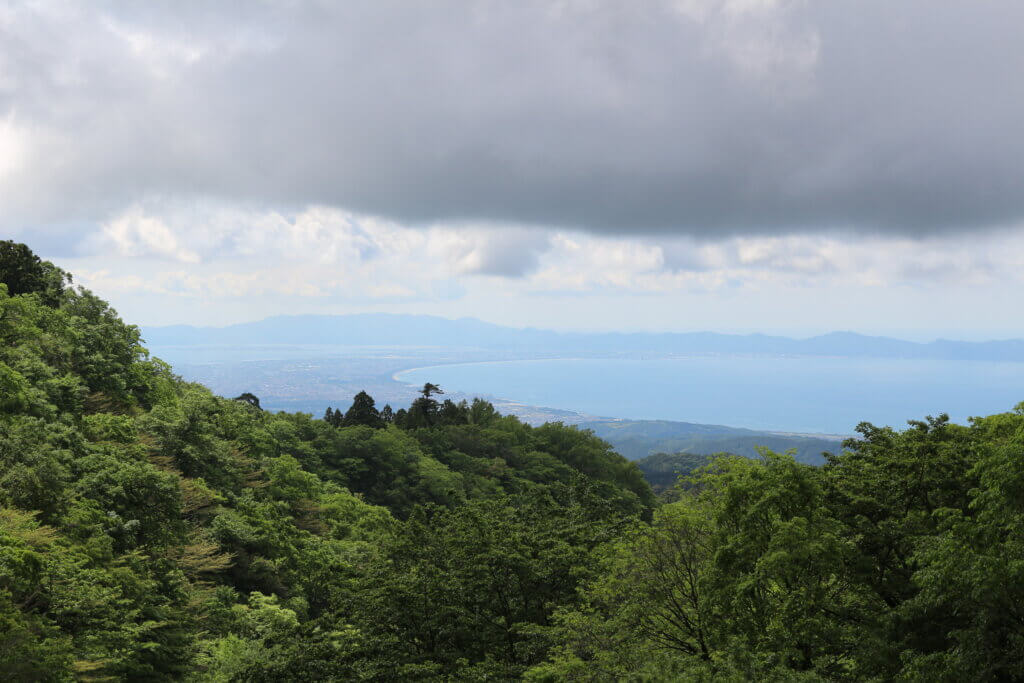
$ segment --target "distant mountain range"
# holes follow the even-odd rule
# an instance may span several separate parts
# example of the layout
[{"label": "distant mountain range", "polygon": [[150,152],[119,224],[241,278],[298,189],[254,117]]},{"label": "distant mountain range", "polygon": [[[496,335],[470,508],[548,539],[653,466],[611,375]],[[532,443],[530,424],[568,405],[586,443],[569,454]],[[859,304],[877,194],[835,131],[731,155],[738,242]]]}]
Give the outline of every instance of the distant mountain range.
[{"label": "distant mountain range", "polygon": [[956,341],[941,339],[925,344],[885,337],[867,336],[849,332],[836,332],[804,339],[759,334],[737,335],[706,332],[684,333],[563,333],[531,328],[521,329],[497,325],[470,318],[450,319],[432,316],[375,313],[332,316],[316,315],[278,316],[255,322],[219,327],[170,326],[144,328],[143,333],[147,344],[155,346],[232,345],[255,344],[436,347],[616,356],[710,354],[788,355],[963,360],[1024,361],[1024,339],[978,342]]}]

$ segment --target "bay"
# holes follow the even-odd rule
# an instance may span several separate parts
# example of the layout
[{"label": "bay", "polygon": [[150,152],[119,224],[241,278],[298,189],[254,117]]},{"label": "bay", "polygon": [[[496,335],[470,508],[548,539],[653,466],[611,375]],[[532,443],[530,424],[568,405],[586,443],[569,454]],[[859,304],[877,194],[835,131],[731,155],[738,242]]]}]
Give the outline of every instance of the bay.
[{"label": "bay", "polygon": [[1010,411],[1024,398],[1024,363],[1002,362],[804,357],[717,356],[647,360],[581,359],[481,362],[417,368],[397,373],[394,379],[415,385],[432,382],[446,390],[607,417],[668,420],[732,426],[761,430],[849,435],[860,421],[903,428],[908,420],[947,412],[954,421],[963,422],[970,416]]}]

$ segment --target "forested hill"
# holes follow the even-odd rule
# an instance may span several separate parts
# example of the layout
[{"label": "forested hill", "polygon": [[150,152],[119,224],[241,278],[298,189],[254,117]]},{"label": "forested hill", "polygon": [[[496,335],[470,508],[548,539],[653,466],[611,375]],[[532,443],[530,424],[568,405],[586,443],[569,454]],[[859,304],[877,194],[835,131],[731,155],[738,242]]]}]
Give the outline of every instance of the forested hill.
[{"label": "forested hill", "polygon": [[636,467],[590,433],[555,424],[532,428],[482,402],[452,403],[430,384],[410,407],[379,407],[364,393],[342,414],[270,414],[252,394],[226,399],[181,379],[142,348],[138,329],[122,322],[108,305],[21,245],[0,241],[0,679],[14,681],[647,680],[1022,680],[1024,672],[1024,409],[953,426],[942,417],[914,423],[904,432],[862,424],[860,438],[819,468],[768,452],[760,459],[712,458],[675,492],[676,502],[659,505]]},{"label": "forested hill", "polygon": [[655,454],[674,453],[709,455],[723,452],[756,459],[760,449],[765,447],[780,452],[792,451],[797,461],[820,466],[825,462],[824,453],[840,451],[842,438],[838,437],[825,438],[807,435],[760,432],[739,428],[668,421],[646,420],[619,420],[605,419],[581,422],[577,427],[590,430],[597,436],[609,442],[617,452],[631,460],[640,460]]},{"label": "forested hill", "polygon": [[523,354],[590,354],[606,356],[646,354],[665,355],[694,354],[741,354],[892,358],[915,359],[1024,361],[1024,340],[1006,340],[979,342],[940,340],[924,343],[845,332],[836,332],[804,339],[759,334],[741,335],[705,332],[683,333],[561,333],[548,330],[505,327],[470,318],[452,320],[436,316],[373,313],[369,314],[278,316],[259,321],[220,327],[167,326],[146,328],[146,339],[155,346],[271,344],[339,344],[359,346],[454,347],[503,351],[514,350]]},{"label": "forested hill", "polygon": [[569,603],[592,562],[588,553],[632,519],[649,518],[655,499],[638,469],[594,436],[556,423],[534,429],[482,402],[454,404],[432,389],[407,409],[381,411],[362,393],[345,415],[272,414],[261,409],[254,395],[227,400],[177,378],[166,364],[147,356],[135,327],[125,324],[94,294],[70,286],[70,277],[18,245],[0,243],[0,605],[0,680],[235,678],[414,677],[458,670],[468,677],[521,670],[544,651],[544,639],[524,627],[548,624],[556,606]]}]

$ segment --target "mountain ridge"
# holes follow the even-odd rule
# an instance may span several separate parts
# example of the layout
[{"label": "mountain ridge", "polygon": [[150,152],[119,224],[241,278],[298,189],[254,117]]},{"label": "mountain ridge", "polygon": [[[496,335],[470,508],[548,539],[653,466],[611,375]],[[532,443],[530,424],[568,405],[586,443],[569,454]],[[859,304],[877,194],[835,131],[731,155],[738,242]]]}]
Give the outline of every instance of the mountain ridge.
[{"label": "mountain ridge", "polygon": [[451,319],[438,316],[383,313],[360,313],[343,315],[279,315],[255,321],[218,327],[181,325],[143,327],[144,337],[149,344],[156,346],[177,346],[235,344],[325,344],[359,346],[435,346],[553,352],[575,352],[605,354],[750,354],[898,358],[910,359],[1024,361],[1024,339],[991,340],[978,342],[938,339],[928,342],[914,342],[890,337],[865,335],[850,331],[836,331],[805,338],[797,338],[756,333],[745,335],[710,332],[560,332],[531,327],[523,328],[504,326],[469,317]]}]

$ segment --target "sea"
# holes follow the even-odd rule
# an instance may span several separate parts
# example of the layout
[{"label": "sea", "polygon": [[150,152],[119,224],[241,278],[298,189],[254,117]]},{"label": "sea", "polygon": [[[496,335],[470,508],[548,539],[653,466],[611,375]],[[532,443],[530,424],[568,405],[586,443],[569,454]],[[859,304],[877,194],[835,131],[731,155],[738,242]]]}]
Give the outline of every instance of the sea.
[{"label": "sea", "polygon": [[851,435],[860,421],[903,428],[908,420],[947,413],[953,421],[964,423],[970,417],[1010,411],[1024,399],[1024,363],[1002,362],[810,357],[716,356],[643,360],[603,359],[532,360],[449,364],[405,370],[394,375],[396,380],[414,385],[432,382],[449,391],[607,417],[680,421],[786,432]]}]

